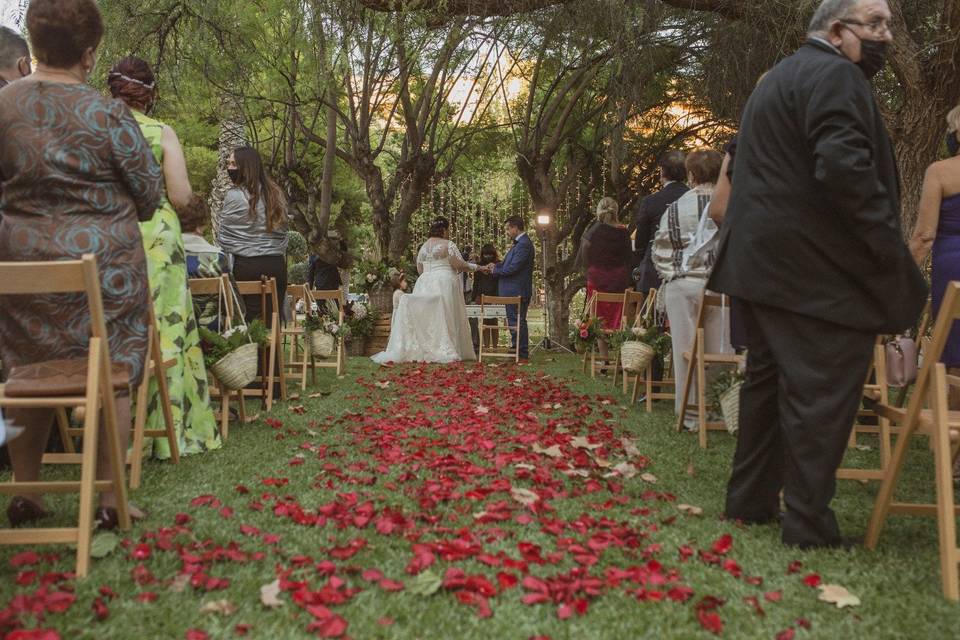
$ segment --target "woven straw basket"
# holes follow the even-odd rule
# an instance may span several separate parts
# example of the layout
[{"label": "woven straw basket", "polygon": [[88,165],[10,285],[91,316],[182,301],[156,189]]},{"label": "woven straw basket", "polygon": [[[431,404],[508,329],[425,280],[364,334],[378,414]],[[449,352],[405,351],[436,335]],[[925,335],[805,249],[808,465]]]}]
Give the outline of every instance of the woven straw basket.
[{"label": "woven straw basket", "polygon": [[719,399],[721,407],[721,411],[727,430],[731,434],[736,434],[739,427],[740,392],[744,382],[738,382],[721,394]]},{"label": "woven straw basket", "polygon": [[211,367],[211,371],[218,381],[226,388],[232,391],[238,390],[243,388],[255,380],[257,373],[258,344],[248,342],[219,360]]},{"label": "woven straw basket", "polygon": [[634,372],[641,372],[646,370],[655,355],[655,351],[653,347],[643,342],[637,341],[628,341],[623,344],[621,348],[621,355],[622,367],[625,371]]},{"label": "woven straw basket", "polygon": [[392,293],[386,286],[372,291],[368,294],[370,311],[377,313],[391,313],[392,309]]},{"label": "woven straw basket", "polygon": [[328,333],[321,331],[312,331],[309,335],[311,353],[314,357],[327,358],[331,356],[335,348],[336,340],[334,336]]}]

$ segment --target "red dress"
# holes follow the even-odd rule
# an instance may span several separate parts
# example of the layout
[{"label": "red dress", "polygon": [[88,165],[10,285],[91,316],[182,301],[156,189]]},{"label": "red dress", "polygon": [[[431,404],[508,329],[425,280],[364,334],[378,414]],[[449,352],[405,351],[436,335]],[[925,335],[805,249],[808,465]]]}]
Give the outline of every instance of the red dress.
[{"label": "red dress", "polygon": [[[625,227],[600,223],[589,238],[586,256],[587,268],[587,300],[589,301],[594,292],[613,293],[622,293],[630,286],[629,267],[632,256],[629,236]],[[598,303],[597,308],[597,317],[601,319],[603,328],[607,330],[616,330],[620,328],[623,309],[623,305],[618,303]]]}]

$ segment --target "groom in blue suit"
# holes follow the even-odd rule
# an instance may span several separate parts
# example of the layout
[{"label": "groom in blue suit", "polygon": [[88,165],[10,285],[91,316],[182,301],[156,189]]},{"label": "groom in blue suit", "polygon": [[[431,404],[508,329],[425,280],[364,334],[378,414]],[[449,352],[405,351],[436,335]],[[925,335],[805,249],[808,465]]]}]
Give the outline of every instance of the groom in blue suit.
[{"label": "groom in blue suit", "polygon": [[491,273],[498,278],[498,295],[503,296],[520,296],[521,302],[519,318],[515,306],[508,306],[506,310],[508,323],[511,327],[519,327],[519,331],[511,332],[512,346],[516,346],[516,342],[519,338],[519,357],[523,360],[529,359],[529,349],[527,313],[533,291],[534,249],[533,243],[524,230],[525,226],[524,220],[518,216],[511,216],[505,223],[506,234],[513,244],[502,261],[493,266]]}]

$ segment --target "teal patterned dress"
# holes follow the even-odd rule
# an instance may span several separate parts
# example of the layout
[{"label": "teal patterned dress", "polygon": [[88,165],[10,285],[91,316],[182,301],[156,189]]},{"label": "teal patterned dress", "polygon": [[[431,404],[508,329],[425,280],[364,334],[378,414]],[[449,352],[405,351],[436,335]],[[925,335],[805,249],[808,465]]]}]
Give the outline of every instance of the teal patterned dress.
[{"label": "teal patterned dress", "polygon": [[[207,379],[191,297],[187,282],[187,266],[179,220],[164,193],[163,199],[152,219],[140,225],[146,252],[150,285],[164,360],[175,360],[175,364],[167,370],[168,383],[174,421],[179,440],[180,452],[186,456],[221,447],[221,442],[209,396]],[[163,153],[161,142],[163,124],[138,112],[133,113],[158,162],[162,165]],[[155,382],[150,384],[147,429],[163,429],[163,417]],[[155,457],[163,459],[171,456],[166,439],[159,438],[152,442]]]},{"label": "teal patterned dress", "polygon": [[[112,361],[126,365],[133,383],[138,384],[143,373],[147,346],[147,271],[138,220],[149,220],[161,200],[163,185],[161,169],[128,109],[122,103],[107,99],[88,86],[24,79],[2,88],[0,98],[0,261],[43,261],[81,258],[85,254],[95,254],[102,280],[102,296]],[[15,366],[55,359],[83,357],[87,354],[90,331],[86,297],[82,293],[0,297],[0,356],[6,371]]]}]

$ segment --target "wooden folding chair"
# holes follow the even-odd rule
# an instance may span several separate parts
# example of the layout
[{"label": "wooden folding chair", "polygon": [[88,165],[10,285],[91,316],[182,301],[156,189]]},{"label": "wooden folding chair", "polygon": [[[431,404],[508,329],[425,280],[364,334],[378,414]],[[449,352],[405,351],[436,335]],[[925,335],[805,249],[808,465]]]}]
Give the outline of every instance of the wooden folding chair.
[{"label": "wooden folding chair", "polygon": [[[862,468],[844,467],[838,468],[836,475],[837,479],[845,479],[861,481],[882,479],[884,470],[889,462],[892,446],[890,420],[870,407],[874,403],[889,405],[889,389],[886,376],[886,366],[885,351],[882,337],[878,337],[874,347],[874,354],[863,389],[864,406],[858,410],[848,443],[848,448],[853,449],[858,448],[858,436],[862,434],[876,434],[879,438],[879,448],[880,464],[879,468]],[[859,422],[866,417],[875,418],[878,425],[864,425]]]},{"label": "wooden folding chair", "polygon": [[[675,428],[678,432],[682,430],[686,411],[692,407],[696,408],[698,415],[698,431],[700,447],[707,448],[707,429],[725,431],[726,427],[722,421],[708,421],[706,401],[706,367],[712,365],[739,366],[745,362],[744,356],[730,353],[715,353],[707,352],[705,346],[705,321],[708,309],[716,307],[729,308],[729,301],[725,296],[712,293],[704,290],[698,310],[694,342],[689,351],[679,355],[690,362],[682,389],[682,402]],[[694,374],[697,376],[697,393],[696,404],[691,405],[687,401]]]},{"label": "wooden folding chair", "polygon": [[[166,438],[170,447],[172,464],[178,464],[180,455],[166,376],[166,372],[175,362],[163,360],[156,318],[152,303],[149,307],[150,324],[148,328],[148,354],[142,381],[136,391],[136,408],[133,429],[132,445],[126,456],[126,462],[130,467],[130,489],[139,489],[142,480],[143,451],[146,437],[159,438]],[[82,436],[83,429],[70,427],[66,419],[65,409],[58,408],[56,414],[57,423],[63,440],[66,453],[49,453],[44,455],[43,464],[81,464],[83,455],[74,451],[73,438]],[[146,430],[146,426],[150,384],[151,380],[156,380],[160,405],[165,429]]]},{"label": "wooden folding chair", "polygon": [[[640,315],[643,305],[645,297],[643,293],[632,290],[627,288],[624,292],[624,303],[621,318],[621,329],[635,326],[635,322]],[[613,384],[617,384],[619,374],[621,370],[621,355],[618,351],[616,359]],[[622,385],[624,394],[628,393],[628,372],[623,371],[623,376]]]},{"label": "wooden folding chair", "polygon": [[[944,593],[949,599],[960,600],[957,582],[957,561],[955,519],[960,513],[960,508],[953,504],[952,475],[951,460],[956,458],[960,434],[960,411],[947,411],[947,391],[950,386],[960,386],[960,378],[936,371],[954,321],[960,320],[960,282],[954,281],[947,285],[944,299],[936,319],[931,340],[918,373],[916,384],[905,408],[888,405],[878,404],[875,410],[901,428],[891,459],[885,470],[866,533],[865,546],[870,549],[875,548],[887,517],[891,514],[934,515],[938,516]],[[933,439],[937,494],[937,504],[894,502],[895,492],[912,439],[915,434],[927,435]]]},{"label": "wooden folding chair", "polygon": [[[306,389],[307,381],[307,370],[311,362],[309,355],[309,346],[306,341],[304,329],[299,320],[297,310],[297,304],[302,301],[308,314],[310,310],[310,305],[307,285],[288,285],[286,295],[292,298],[293,302],[291,306],[291,321],[283,327],[281,332],[284,342],[284,348],[289,348],[289,352],[284,361],[284,365],[287,370],[287,377],[300,380],[302,392]],[[315,368],[311,367],[313,374],[313,382],[316,383]]]},{"label": "wooden folding chair", "polygon": [[[621,305],[621,310],[625,303],[625,293],[612,293],[594,292],[587,305],[588,313],[588,319],[596,320],[598,317],[597,312],[599,304],[612,303]],[[597,369],[596,358],[598,351],[598,345],[593,345],[591,349],[584,354],[583,363],[583,372],[585,375],[589,369],[591,378],[595,378]],[[601,331],[604,336],[608,336],[616,331],[616,329],[601,327]],[[616,372],[614,375],[614,383],[616,380]],[[606,366],[611,366],[608,362]]]},{"label": "wooden folding chair", "polygon": [[[338,308],[338,324],[342,327],[345,320],[345,298],[342,288],[332,290],[307,290],[308,300],[308,305],[314,302],[318,305],[318,309],[320,313],[324,312],[323,306],[329,301],[334,301]],[[318,362],[312,351],[308,349],[310,364],[314,371],[314,381],[316,368],[334,368],[338,376],[344,373],[346,366],[346,354],[344,340],[342,335],[336,339],[336,354],[333,363],[322,359]]]},{"label": "wooden folding chair", "polygon": [[[120,427],[114,393],[129,387],[126,373],[112,369],[100,287],[100,279],[95,256],[86,254],[78,261],[0,263],[0,295],[30,295],[86,292],[90,316],[90,341],[84,376],[76,381],[84,391],[67,395],[52,395],[43,388],[43,377],[62,375],[64,365],[58,362],[37,364],[30,367],[37,375],[23,381],[34,383],[13,397],[9,388],[18,380],[15,373],[0,390],[0,408],[56,408],[84,407],[83,449],[79,481],[8,482],[0,484],[0,492],[10,495],[25,493],[79,493],[79,512],[76,526],[60,528],[25,528],[0,531],[0,544],[76,544],[76,574],[83,578],[89,571],[94,512],[94,496],[96,492],[111,491],[115,494],[120,528],[128,531],[131,524],[126,492],[124,455],[120,442]],[[96,480],[99,426],[101,410],[108,449],[112,480]]]},{"label": "wooden folding chair", "polygon": [[[482,364],[485,359],[507,359],[519,363],[519,340],[514,340],[514,346],[494,347],[492,337],[503,330],[515,333],[518,327],[510,326],[506,316],[493,316],[497,323],[493,325],[488,325],[483,322],[486,317],[488,309],[493,306],[516,307],[516,317],[519,318],[522,301],[520,296],[493,296],[481,295],[481,316],[478,320],[480,331],[480,339],[479,360]],[[486,345],[488,335],[491,336],[490,346]]]},{"label": "wooden folding chair", "polygon": [[[269,341],[262,358],[262,375],[256,379],[261,382],[261,388],[242,389],[242,397],[262,397],[266,411],[272,410],[274,386],[279,383],[281,398],[287,400],[286,377],[281,336],[280,313],[280,304],[276,278],[264,278],[259,281],[236,281],[235,292],[240,296],[256,295],[261,297],[262,322],[269,327]],[[268,323],[267,317],[268,303],[272,309]],[[246,318],[249,323],[255,318]]]},{"label": "wooden folding chair", "polygon": [[[641,381],[643,382],[645,395],[644,401],[646,413],[653,412],[653,403],[657,400],[675,401],[676,383],[672,376],[673,367],[664,365],[660,380],[654,379],[654,365],[652,361],[641,376],[635,377],[631,398],[631,404],[635,404],[638,398]],[[651,308],[655,307],[658,290],[652,287],[647,294],[645,305],[649,305]]]}]

